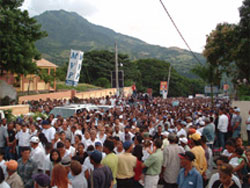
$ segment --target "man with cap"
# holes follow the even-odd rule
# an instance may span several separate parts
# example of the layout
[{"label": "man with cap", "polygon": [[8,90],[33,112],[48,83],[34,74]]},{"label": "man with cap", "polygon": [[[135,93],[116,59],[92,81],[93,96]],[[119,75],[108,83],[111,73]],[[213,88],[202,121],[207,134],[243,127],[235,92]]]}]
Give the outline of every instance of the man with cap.
[{"label": "man with cap", "polygon": [[45,156],[45,152],[40,146],[39,148],[39,143],[40,141],[38,137],[37,136],[33,136],[32,138],[31,136],[30,143],[32,150],[30,154],[30,160],[34,162],[34,163],[38,165],[37,166],[38,170],[43,171],[44,171]]},{"label": "man with cap", "polygon": [[94,167],[94,171],[91,174],[89,179],[90,187],[99,188],[110,188],[113,180],[112,172],[110,168],[101,164],[102,157],[102,153],[100,151],[96,150],[94,150],[90,155],[90,160]]},{"label": "man with cap", "polygon": [[192,152],[188,151],[187,152],[179,154],[180,159],[181,161],[181,165],[182,169],[180,171],[178,175],[177,183],[179,188],[202,188],[203,186],[203,182],[202,177],[198,171],[192,166],[192,162],[195,160],[195,156]]},{"label": "man with cap", "polygon": [[34,175],[33,174],[32,178],[34,181],[34,188],[49,188],[50,184],[50,179],[48,175],[42,173],[39,173]]},{"label": "man with cap", "polygon": [[233,133],[232,138],[236,138],[240,136],[241,129],[241,125],[242,119],[240,115],[240,108],[236,108],[234,111],[235,114],[232,119],[231,122],[232,129]]},{"label": "man with cap", "polygon": [[49,121],[48,120],[44,120],[42,121],[42,125],[43,129],[42,132],[45,136],[47,138],[48,142],[52,143],[52,141],[54,138],[56,131],[54,127],[51,127],[51,125]]},{"label": "man with cap", "polygon": [[178,156],[179,153],[184,153],[184,149],[177,144],[177,139],[176,134],[172,133],[170,133],[168,137],[170,144],[164,148],[163,153],[163,157],[162,174],[164,181],[164,187],[169,188],[167,187],[173,188],[177,188],[177,183],[176,185],[178,175],[180,168],[180,159]]},{"label": "man with cap", "polygon": [[118,155],[118,159],[117,178],[117,187],[120,188],[124,188],[133,187],[133,180],[134,174],[135,176],[134,169],[135,167],[137,162],[137,158],[131,154],[131,153],[133,149],[133,143],[129,141],[125,141],[123,145],[125,152],[121,154]]},{"label": "man with cap", "polygon": [[23,182],[21,178],[18,174],[17,172],[18,164],[15,160],[11,160],[5,163],[5,164],[7,168],[8,177],[7,175],[6,180],[6,181],[10,186],[12,188],[24,188]]},{"label": "man with cap", "polygon": [[192,148],[190,151],[195,155],[195,159],[193,164],[200,173],[201,175],[205,175],[205,173],[207,169],[207,162],[205,154],[205,151],[201,145],[201,137],[199,133],[195,133],[191,135],[190,136]]},{"label": "man with cap", "polygon": [[73,177],[71,173],[71,167],[70,169],[71,161],[71,157],[69,156],[67,156],[62,159],[61,164],[65,167],[68,177],[68,178],[70,181],[74,178]]},{"label": "man with cap", "polygon": [[181,146],[182,146],[185,151],[190,151],[190,147],[188,145],[188,139],[185,137],[181,137],[180,139],[179,137],[179,142]]}]

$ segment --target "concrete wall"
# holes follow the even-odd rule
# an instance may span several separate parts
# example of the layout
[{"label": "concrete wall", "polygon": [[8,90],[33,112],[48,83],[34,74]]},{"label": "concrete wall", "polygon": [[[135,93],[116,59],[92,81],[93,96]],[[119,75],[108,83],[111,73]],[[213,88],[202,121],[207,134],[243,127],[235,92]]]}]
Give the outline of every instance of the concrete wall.
[{"label": "concrete wall", "polygon": [[233,101],[232,103],[232,107],[235,107],[236,106],[240,108],[240,114],[242,118],[241,131],[241,133],[243,140],[247,140],[246,124],[247,123],[245,123],[248,117],[249,117],[248,113],[250,109],[250,101]]},{"label": "concrete wall", "polygon": [[[50,100],[57,99],[69,99],[73,97],[71,96],[75,96],[81,99],[95,98],[104,97],[108,96],[115,95],[116,91],[116,89],[114,88],[109,88],[111,89],[94,90],[92,91],[75,93],[75,91],[73,90],[67,90],[69,91],[51,93],[34,95],[23,96],[19,97],[19,103],[22,103],[23,101],[38,100],[40,99],[45,100],[48,98],[52,99]],[[125,88],[124,89],[124,95],[127,96],[132,94],[132,90],[131,87],[127,87]]]},{"label": "concrete wall", "polygon": [[70,90],[62,92],[49,93],[45,94],[31,95],[23,96],[19,97],[19,103],[22,103],[23,101],[38,100],[40,99],[45,100],[48,98],[52,99],[50,100],[57,99],[70,99],[71,97],[71,95],[72,91]]},{"label": "concrete wall", "polygon": [[29,113],[29,105],[13,105],[11,106],[0,106],[0,110],[7,110],[11,109],[12,110],[12,114],[15,115],[19,116],[20,115],[22,114],[25,115],[28,113]]}]

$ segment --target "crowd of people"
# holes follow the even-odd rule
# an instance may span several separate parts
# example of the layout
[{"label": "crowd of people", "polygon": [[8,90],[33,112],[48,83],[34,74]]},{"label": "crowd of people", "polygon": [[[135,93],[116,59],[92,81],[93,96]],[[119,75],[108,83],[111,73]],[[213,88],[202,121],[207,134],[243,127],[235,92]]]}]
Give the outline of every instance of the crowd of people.
[{"label": "crowd of people", "polygon": [[[250,117],[246,122],[242,122],[240,108],[231,106],[229,101],[216,99],[213,103],[210,98],[177,98],[163,99],[159,97],[145,97],[135,94],[130,97],[110,97],[95,99],[83,99],[76,101],[80,103],[103,104],[114,106],[108,110],[79,110],[73,116],[65,118],[49,113],[55,107],[70,104],[73,100],[49,100],[30,101],[24,102],[30,105],[30,114],[9,122],[5,118],[0,121],[0,188],[72,188],[143,188],[155,188],[161,186],[168,188],[200,188],[204,187],[213,188],[233,188],[250,187],[250,129]],[[248,142],[244,146],[241,136],[241,126],[247,126]]]}]

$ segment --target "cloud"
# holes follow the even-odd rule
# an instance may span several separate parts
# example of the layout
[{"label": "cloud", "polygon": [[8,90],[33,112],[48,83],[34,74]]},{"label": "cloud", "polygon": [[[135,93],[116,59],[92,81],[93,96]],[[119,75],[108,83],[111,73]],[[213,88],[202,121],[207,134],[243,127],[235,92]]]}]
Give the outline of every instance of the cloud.
[{"label": "cloud", "polygon": [[42,13],[47,10],[58,10],[63,9],[69,11],[77,12],[79,14],[83,16],[90,16],[94,14],[98,11],[97,7],[88,0],[42,0],[25,0],[25,1],[22,8],[24,9],[28,9],[29,12],[31,16],[37,15]]}]

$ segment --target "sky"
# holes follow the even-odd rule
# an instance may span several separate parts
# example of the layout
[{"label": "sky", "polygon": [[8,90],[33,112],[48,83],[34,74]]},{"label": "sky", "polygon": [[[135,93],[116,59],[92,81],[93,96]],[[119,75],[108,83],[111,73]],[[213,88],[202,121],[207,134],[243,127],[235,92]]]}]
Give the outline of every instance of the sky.
[{"label": "sky", "polygon": [[[159,45],[165,47],[177,47],[187,49],[184,42],[183,42],[160,3],[160,0],[25,0],[22,9],[28,9],[30,16],[38,15],[47,10],[58,10],[63,9],[67,11],[75,12],[87,19],[89,22],[109,28],[114,30],[114,31],[140,39],[150,44]],[[162,0],[168,11],[179,29],[189,45],[194,52],[202,52],[206,43],[206,36],[215,28],[217,24],[225,22],[230,23],[238,23],[240,18],[238,9],[242,4],[243,0]]]}]

